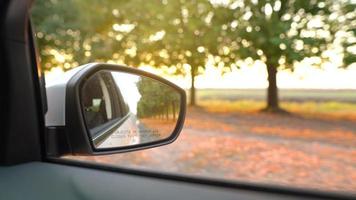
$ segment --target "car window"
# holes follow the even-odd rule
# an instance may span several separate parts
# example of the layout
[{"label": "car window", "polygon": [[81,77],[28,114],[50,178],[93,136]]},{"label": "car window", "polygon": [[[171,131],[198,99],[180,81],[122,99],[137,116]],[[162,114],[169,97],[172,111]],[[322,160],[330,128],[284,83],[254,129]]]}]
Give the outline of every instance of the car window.
[{"label": "car window", "polygon": [[[103,156],[66,156],[61,158],[87,161],[147,170],[266,184],[329,191],[356,193],[356,72],[355,1],[349,0],[262,0],[162,0],[158,1],[136,0],[36,0],[31,11],[40,55],[40,62],[47,78],[62,75],[65,71],[90,62],[99,62],[123,64],[158,74],[186,89],[189,105],[184,129],[177,141],[169,145],[141,151]],[[116,88],[113,77],[94,76],[84,88],[86,95],[82,96],[89,127],[94,128],[126,115],[130,101],[123,98],[119,89],[125,88],[124,81],[120,81],[120,88]],[[113,101],[120,101],[120,106]]]},{"label": "car window", "polygon": [[102,129],[121,119],[127,115],[128,111],[125,99],[123,99],[122,95],[119,89],[116,85],[112,76],[109,72],[103,72],[94,75],[83,85],[83,89],[81,91],[81,101],[83,105],[83,109],[86,121],[88,127],[94,135]]},{"label": "car window", "polygon": [[107,96],[108,93],[105,85],[97,84],[102,82],[102,80],[99,76],[95,76],[91,78],[91,79],[83,88],[83,92],[82,99],[84,110],[84,114],[86,118],[88,123],[88,127],[91,129],[98,126],[98,125],[103,124],[112,118],[111,107],[110,97]]}]

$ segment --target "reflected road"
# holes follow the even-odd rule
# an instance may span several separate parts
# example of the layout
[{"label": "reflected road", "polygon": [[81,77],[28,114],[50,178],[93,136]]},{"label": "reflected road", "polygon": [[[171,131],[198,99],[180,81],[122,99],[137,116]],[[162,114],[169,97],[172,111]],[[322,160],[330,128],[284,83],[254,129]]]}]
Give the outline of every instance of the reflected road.
[{"label": "reflected road", "polygon": [[100,143],[97,147],[98,148],[109,148],[125,146],[140,144],[158,140],[159,139],[159,135],[158,130],[154,130],[149,128],[142,123],[133,113],[130,113],[128,118],[110,135]]}]

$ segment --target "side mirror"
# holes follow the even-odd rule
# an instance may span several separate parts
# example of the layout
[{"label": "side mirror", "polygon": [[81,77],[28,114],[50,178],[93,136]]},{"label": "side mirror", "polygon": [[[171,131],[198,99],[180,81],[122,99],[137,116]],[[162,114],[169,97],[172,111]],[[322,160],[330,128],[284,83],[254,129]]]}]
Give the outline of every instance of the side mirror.
[{"label": "side mirror", "polygon": [[[69,76],[61,83],[52,85],[47,88],[48,104],[49,110],[46,116],[46,124],[49,129],[47,139],[49,154],[60,154],[69,153],[83,155],[96,155],[132,151],[154,147],[171,143],[178,137],[184,123],[186,104],[186,99],[184,90],[164,79],[152,74],[137,69],[111,64],[97,64],[93,63],[80,67],[73,72],[68,72]],[[60,101],[55,98],[61,98],[58,93],[61,87],[65,95],[63,110],[58,109]],[[56,114],[64,117],[64,126],[52,122],[60,119]],[[68,148],[59,148],[66,145]]]}]

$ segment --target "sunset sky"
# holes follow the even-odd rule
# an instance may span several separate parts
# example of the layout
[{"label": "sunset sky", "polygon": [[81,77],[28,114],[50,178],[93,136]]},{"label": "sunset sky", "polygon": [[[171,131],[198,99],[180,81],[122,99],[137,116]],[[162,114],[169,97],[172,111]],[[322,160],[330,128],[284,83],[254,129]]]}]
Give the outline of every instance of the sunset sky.
[{"label": "sunset sky", "polygon": [[[350,66],[346,69],[342,69],[330,63],[324,64],[322,69],[308,65],[307,63],[301,63],[297,65],[294,72],[287,70],[283,70],[278,73],[278,88],[287,88],[294,89],[292,88],[305,89],[356,89],[356,64]],[[267,73],[265,67],[262,63],[257,62],[255,65],[251,66],[243,65],[240,69],[236,69],[222,75],[218,69],[212,66],[208,66],[204,74],[197,77],[196,82],[196,88],[246,88],[244,89],[252,88],[265,88],[268,86],[267,77]],[[190,88],[190,77],[170,77],[151,67],[142,67],[142,69],[164,76],[173,82],[184,88]]]},{"label": "sunset sky", "polygon": [[[323,64],[323,69],[311,66],[310,67],[307,62],[304,63],[300,63],[295,67],[295,71],[291,72],[287,70],[283,70],[278,73],[278,88],[294,88],[317,89],[356,89],[356,65],[354,64],[347,69],[340,69],[336,64],[328,63]],[[267,75],[265,67],[262,63],[258,62],[251,66],[243,65],[240,69],[236,69],[222,75],[218,69],[212,66],[208,66],[204,74],[198,76],[196,80],[196,88],[203,88],[266,88],[268,84],[267,79]],[[184,88],[190,88],[190,77],[174,76],[168,76],[161,71],[149,66],[140,67],[140,68],[147,71],[163,76],[173,82]],[[59,68],[53,68],[53,70],[45,74],[47,78],[60,75],[64,72]]]}]

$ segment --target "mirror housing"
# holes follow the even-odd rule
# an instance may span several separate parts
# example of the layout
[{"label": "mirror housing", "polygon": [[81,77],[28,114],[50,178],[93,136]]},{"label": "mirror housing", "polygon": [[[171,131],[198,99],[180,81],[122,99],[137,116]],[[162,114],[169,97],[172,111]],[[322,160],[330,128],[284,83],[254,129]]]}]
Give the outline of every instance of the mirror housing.
[{"label": "mirror housing", "polygon": [[[48,84],[47,88],[48,110],[46,117],[46,122],[47,130],[46,137],[47,151],[49,155],[61,155],[65,154],[84,155],[98,155],[109,154],[133,151],[155,147],[171,143],[176,140],[183,126],[186,109],[186,98],[185,91],[174,84],[158,76],[138,69],[127,67],[119,65],[109,64],[90,63],[66,72],[64,77],[57,78],[57,82]],[[160,140],[148,142],[140,144],[141,143],[125,146],[121,146],[109,148],[96,148],[90,136],[83,111],[81,99],[81,89],[86,82],[95,74],[104,70],[118,72],[145,77],[163,84],[175,91],[179,94],[180,98],[179,107],[179,112],[175,126],[171,134],[166,138]]]}]

